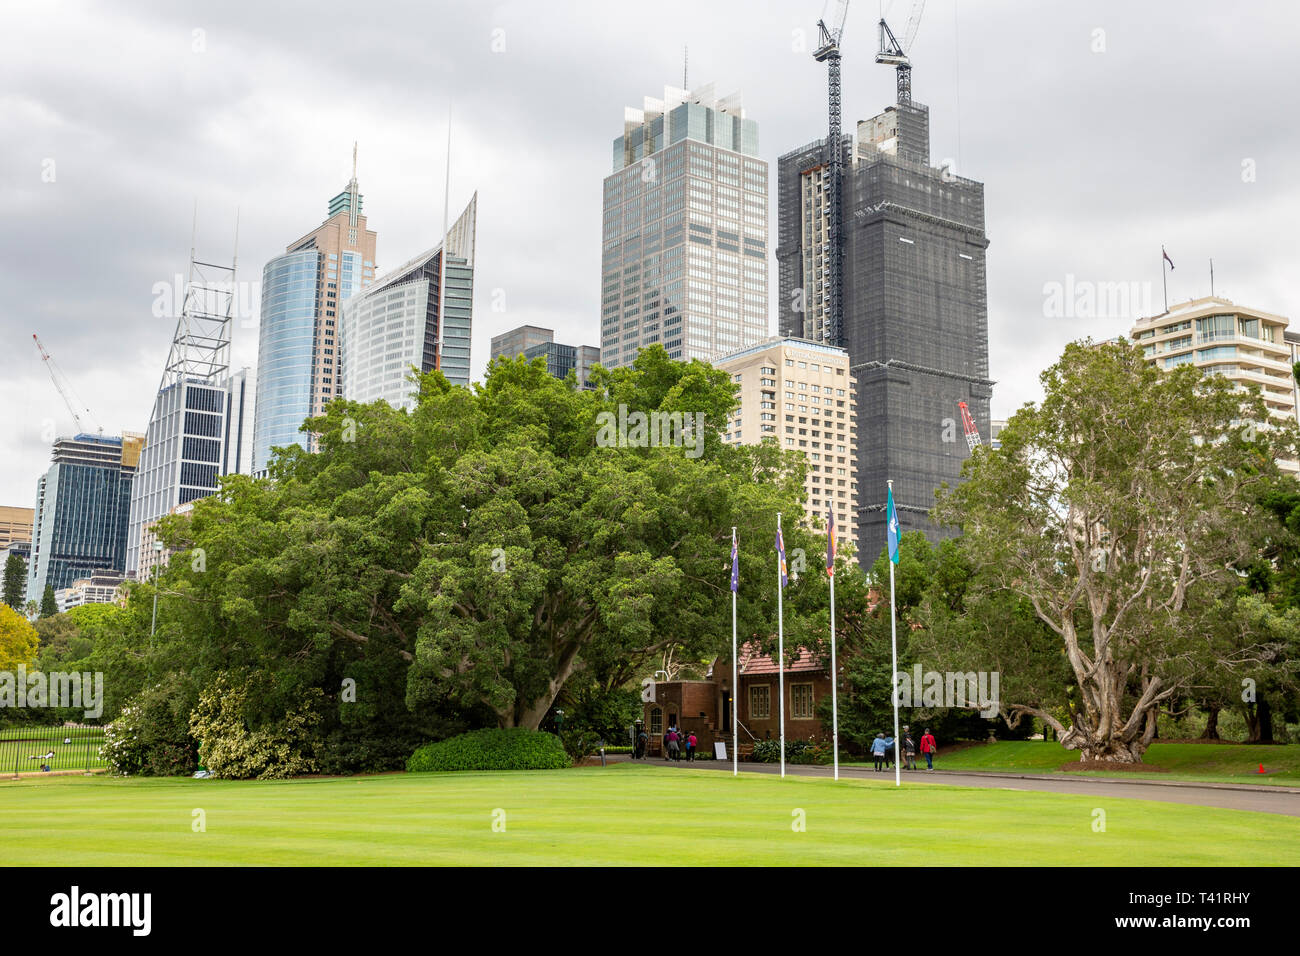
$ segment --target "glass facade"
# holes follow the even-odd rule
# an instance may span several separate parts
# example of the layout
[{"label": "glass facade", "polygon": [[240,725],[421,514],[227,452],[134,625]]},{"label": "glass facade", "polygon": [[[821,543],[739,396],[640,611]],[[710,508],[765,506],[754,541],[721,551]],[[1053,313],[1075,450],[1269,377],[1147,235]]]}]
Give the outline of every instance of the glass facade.
[{"label": "glass facade", "polygon": [[[255,472],[265,470],[271,460],[272,448],[305,443],[298,429],[311,414],[314,345],[320,253],[313,248],[285,254],[271,260],[264,269],[259,338],[259,361],[253,445],[253,468]],[[359,284],[361,271],[357,267],[355,275]]]},{"label": "glass facade", "polygon": [[81,435],[55,442],[53,464],[38,481],[31,557],[28,570],[27,598],[39,602],[48,584],[57,591],[97,570],[121,571],[125,565],[129,513],[135,469],[122,463],[123,440],[119,437]]}]

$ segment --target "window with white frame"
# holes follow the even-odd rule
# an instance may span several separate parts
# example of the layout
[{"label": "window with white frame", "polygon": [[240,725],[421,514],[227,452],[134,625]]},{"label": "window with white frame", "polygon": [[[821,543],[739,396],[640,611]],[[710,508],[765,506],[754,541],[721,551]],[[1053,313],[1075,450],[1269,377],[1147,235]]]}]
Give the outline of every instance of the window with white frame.
[{"label": "window with white frame", "polygon": [[761,685],[750,685],[750,719],[768,719],[771,715],[771,690],[770,685],[765,684]]}]

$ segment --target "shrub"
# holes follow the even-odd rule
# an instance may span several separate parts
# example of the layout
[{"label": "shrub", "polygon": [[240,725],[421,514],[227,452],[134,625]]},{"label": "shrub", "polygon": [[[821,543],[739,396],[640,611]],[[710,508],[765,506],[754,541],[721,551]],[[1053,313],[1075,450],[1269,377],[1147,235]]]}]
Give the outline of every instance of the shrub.
[{"label": "shrub", "polygon": [[[819,743],[811,740],[787,739],[785,746],[785,761],[790,764],[829,764],[834,760],[830,742]],[[754,762],[775,763],[780,761],[781,748],[779,740],[762,740],[754,742],[752,758]]]},{"label": "shrub", "polygon": [[410,772],[438,772],[472,770],[510,770],[561,769],[569,767],[571,762],[560,739],[552,734],[520,728],[505,729],[487,729],[469,732],[443,741],[427,744],[417,749],[408,761],[406,769]]},{"label": "shrub", "polygon": [[106,726],[104,740],[100,753],[112,773],[123,775],[163,776],[189,774],[198,766],[198,746],[188,728],[188,702],[182,689],[169,679],[163,683],[148,687],[126,704],[116,720]]},{"label": "shrub", "polygon": [[190,718],[191,733],[199,742],[199,756],[205,767],[218,777],[234,779],[277,779],[318,772],[317,753],[319,742],[315,730],[320,721],[319,706],[323,697],[319,688],[309,688],[301,696],[300,702],[279,718],[251,730],[244,714],[249,705],[251,679],[240,684],[224,673],[203,691]]}]

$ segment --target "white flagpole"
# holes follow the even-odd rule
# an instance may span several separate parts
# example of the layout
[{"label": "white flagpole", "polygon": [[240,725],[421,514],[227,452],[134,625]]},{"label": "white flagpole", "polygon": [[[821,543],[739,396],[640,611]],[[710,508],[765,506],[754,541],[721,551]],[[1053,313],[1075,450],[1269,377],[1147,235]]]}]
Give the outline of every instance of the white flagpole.
[{"label": "white flagpole", "polygon": [[837,692],[838,675],[836,659],[835,602],[835,578],[833,573],[830,577],[830,615],[832,691],[833,730],[834,779],[839,780],[838,759],[838,725]]},{"label": "white flagpole", "polygon": [[[785,723],[784,700],[784,655],[783,632],[783,590],[781,562],[785,558],[783,553],[778,555],[778,655],[779,677],[779,718],[780,768],[781,778],[785,777]],[[778,537],[781,533],[781,514],[778,512]],[[781,538],[782,552],[784,552],[783,538]]]},{"label": "white flagpole", "polygon": [[[732,699],[731,703],[733,731],[732,747],[733,753],[733,776],[738,776],[738,703],[739,699],[738,686],[737,622],[737,607],[736,600],[737,592],[733,588],[732,593],[733,630],[732,643],[733,675],[732,674],[731,693]],[[732,532],[733,552],[736,548],[736,529],[733,525]]]},{"label": "white flagpole", "polygon": [[[891,555],[889,560],[891,593],[891,694],[893,706],[896,786],[901,786],[901,772],[898,761],[899,748],[898,683],[896,679],[897,669],[896,626],[894,563]],[[887,516],[887,523],[894,518],[892,514]],[[888,486],[892,492],[892,480],[888,480]]]}]

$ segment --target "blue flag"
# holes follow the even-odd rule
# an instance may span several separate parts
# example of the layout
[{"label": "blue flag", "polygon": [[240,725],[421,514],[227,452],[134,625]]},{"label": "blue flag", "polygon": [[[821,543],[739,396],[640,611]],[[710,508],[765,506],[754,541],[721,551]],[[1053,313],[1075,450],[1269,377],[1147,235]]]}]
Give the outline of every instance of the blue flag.
[{"label": "blue flag", "polygon": [[826,567],[828,576],[833,577],[837,543],[836,538],[834,515],[833,510],[828,510],[828,537]]},{"label": "blue flag", "polygon": [[732,563],[731,576],[731,591],[738,592],[739,573],[738,568],[738,561],[737,540],[733,531],[733,536],[731,556]]},{"label": "blue flag", "polygon": [[887,537],[890,560],[895,564],[899,564],[899,524],[891,487],[888,492],[887,507]]},{"label": "blue flag", "polygon": [[780,582],[782,587],[788,585],[787,566],[782,533],[779,524],[776,536],[776,548],[779,560]]}]

